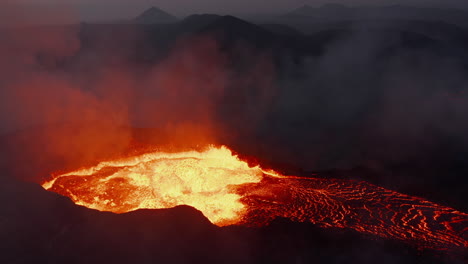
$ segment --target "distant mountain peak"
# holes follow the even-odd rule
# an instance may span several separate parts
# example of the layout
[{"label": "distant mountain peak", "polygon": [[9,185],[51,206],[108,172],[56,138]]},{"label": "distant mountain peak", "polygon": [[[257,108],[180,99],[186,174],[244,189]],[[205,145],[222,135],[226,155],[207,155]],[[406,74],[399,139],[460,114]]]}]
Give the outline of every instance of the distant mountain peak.
[{"label": "distant mountain peak", "polygon": [[150,8],[144,11],[144,12],[134,19],[134,22],[142,24],[152,24],[171,23],[176,22],[178,19],[174,16],[154,6]]},{"label": "distant mountain peak", "polygon": [[153,6],[143,12],[140,16],[155,15],[155,14],[159,15],[160,14],[171,15],[161,9],[154,6]]}]

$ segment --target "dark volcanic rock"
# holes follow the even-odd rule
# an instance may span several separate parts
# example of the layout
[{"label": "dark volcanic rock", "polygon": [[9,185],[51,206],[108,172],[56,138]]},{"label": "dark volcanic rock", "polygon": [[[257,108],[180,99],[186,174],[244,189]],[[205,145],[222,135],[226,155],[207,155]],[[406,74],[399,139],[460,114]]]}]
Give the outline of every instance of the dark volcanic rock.
[{"label": "dark volcanic rock", "polygon": [[142,210],[120,215],[92,210],[75,205],[68,199],[46,191],[37,185],[14,182],[4,182],[0,189],[0,234],[2,238],[0,245],[0,262],[5,263],[203,263],[290,263],[299,260],[308,263],[352,262],[371,263],[384,259],[388,263],[443,263],[445,259],[431,257],[397,242],[382,240],[364,236],[358,233],[339,229],[323,229],[310,224],[293,223],[285,219],[277,219],[270,226],[256,229],[237,226],[219,228],[212,225],[199,211],[187,206],[180,206],[172,209],[154,210]]}]

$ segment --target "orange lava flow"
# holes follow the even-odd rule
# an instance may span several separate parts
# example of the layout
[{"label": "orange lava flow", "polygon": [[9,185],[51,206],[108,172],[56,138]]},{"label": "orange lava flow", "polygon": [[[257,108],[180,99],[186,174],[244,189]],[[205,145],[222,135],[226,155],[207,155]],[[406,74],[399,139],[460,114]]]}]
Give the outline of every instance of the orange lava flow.
[{"label": "orange lava flow", "polygon": [[240,195],[235,192],[234,186],[249,183],[257,183],[261,181],[263,173],[260,167],[249,167],[247,163],[238,159],[225,147],[216,148],[212,147],[203,152],[194,151],[177,153],[166,153],[158,152],[145,154],[134,157],[101,163],[96,166],[56,176],[52,181],[47,182],[42,185],[45,189],[70,197],[75,203],[89,208],[117,213],[123,213],[140,209],[149,209],[170,208],[180,205],[189,205],[199,210],[213,223],[221,226],[238,223],[246,210],[245,205],[240,202]]},{"label": "orange lava flow", "polygon": [[324,228],[345,228],[389,239],[401,240],[422,248],[463,251],[468,248],[468,214],[418,198],[398,193],[364,182],[347,180],[307,178],[281,175],[272,171],[266,171],[259,166],[251,167],[236,156],[226,147],[211,147],[204,151],[194,151],[174,153],[156,152],[100,163],[96,166],[54,176],[52,180],[41,185],[46,189],[71,198],[75,203],[89,208],[117,213],[123,213],[140,209],[171,208],[180,205],[189,205],[199,210],[213,223],[219,226],[233,225],[266,226],[277,217],[287,218],[296,222],[308,222]]}]

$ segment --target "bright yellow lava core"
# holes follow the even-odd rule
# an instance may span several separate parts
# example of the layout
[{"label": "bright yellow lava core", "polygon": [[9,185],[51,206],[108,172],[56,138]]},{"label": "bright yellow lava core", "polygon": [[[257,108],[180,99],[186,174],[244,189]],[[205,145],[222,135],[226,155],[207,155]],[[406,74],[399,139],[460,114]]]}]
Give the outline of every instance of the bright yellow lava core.
[{"label": "bright yellow lava core", "polygon": [[235,186],[250,183],[257,183],[261,181],[264,173],[260,167],[249,167],[247,163],[242,161],[227,148],[223,147],[211,147],[202,152],[193,151],[174,153],[155,152],[117,160],[102,162],[96,166],[54,176],[52,180],[41,185],[46,189],[71,198],[75,203],[89,208],[117,213],[123,213],[140,209],[147,209],[170,208],[180,205],[189,205],[199,210],[213,223],[219,226],[223,226],[237,223],[246,211],[245,205],[240,202],[241,197],[235,190]]}]

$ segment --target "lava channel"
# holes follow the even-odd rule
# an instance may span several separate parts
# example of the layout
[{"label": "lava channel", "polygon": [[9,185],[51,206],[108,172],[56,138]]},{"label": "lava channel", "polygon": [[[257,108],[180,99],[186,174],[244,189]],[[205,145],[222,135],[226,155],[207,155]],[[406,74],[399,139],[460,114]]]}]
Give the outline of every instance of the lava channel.
[{"label": "lava channel", "polygon": [[74,203],[97,210],[124,213],[140,209],[151,209],[170,208],[180,205],[189,205],[199,210],[213,223],[219,226],[233,225],[264,226],[280,216],[298,222],[310,222],[322,227],[346,228],[385,238],[401,240],[422,248],[441,250],[467,250],[468,215],[451,208],[438,205],[420,198],[408,196],[363,182],[346,180],[324,179],[284,176],[272,171],[263,170],[260,166],[251,167],[236,156],[226,147],[211,147],[204,151],[193,151],[174,153],[155,152],[100,163],[96,166],[82,169],[64,174],[54,175],[51,180],[42,184],[45,189],[71,198]]}]

